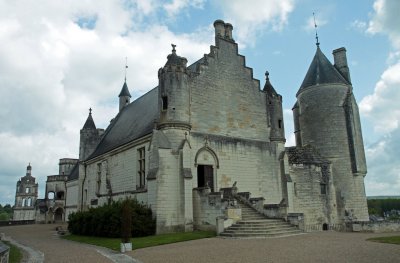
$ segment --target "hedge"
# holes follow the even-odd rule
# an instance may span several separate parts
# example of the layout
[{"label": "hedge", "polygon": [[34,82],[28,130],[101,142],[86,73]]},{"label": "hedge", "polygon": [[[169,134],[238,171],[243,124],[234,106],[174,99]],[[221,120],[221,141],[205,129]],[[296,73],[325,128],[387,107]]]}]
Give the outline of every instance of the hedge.
[{"label": "hedge", "polygon": [[118,238],[121,237],[121,228],[122,202],[129,202],[131,207],[132,220],[131,221],[131,237],[141,237],[155,234],[156,223],[152,216],[152,212],[150,208],[134,199],[125,199],[127,200],[114,202],[95,208],[91,208],[87,211],[81,211],[73,213],[69,215],[68,229],[72,234],[81,235]]}]

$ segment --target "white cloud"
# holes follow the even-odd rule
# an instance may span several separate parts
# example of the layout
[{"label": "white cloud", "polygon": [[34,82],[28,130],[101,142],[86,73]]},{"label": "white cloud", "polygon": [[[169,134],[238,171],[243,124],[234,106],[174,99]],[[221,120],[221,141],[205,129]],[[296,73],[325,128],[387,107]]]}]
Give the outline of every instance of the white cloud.
[{"label": "white cloud", "polygon": [[400,17],[398,13],[400,9],[400,1],[396,0],[376,0],[373,5],[375,13],[374,13],[372,18],[369,23],[367,31],[372,34],[381,33],[387,34],[392,44],[396,49],[400,49]]},{"label": "white cloud", "polygon": [[224,15],[224,19],[231,24],[238,25],[235,35],[238,38],[238,42],[245,44],[253,44],[256,36],[264,30],[269,29],[276,31],[280,31],[288,22],[288,16],[294,9],[294,0],[255,0],[250,3],[246,1],[236,0],[224,0],[219,2]]},{"label": "white cloud", "polygon": [[367,194],[372,195],[380,195],[383,193],[389,195],[398,194],[398,189],[400,189],[400,166],[398,160],[400,145],[400,129],[399,125],[400,119],[400,107],[398,102],[400,101],[400,61],[399,57],[400,51],[400,16],[397,14],[400,9],[400,2],[396,0],[376,0],[373,6],[374,12],[371,19],[368,24],[367,33],[374,34],[382,34],[387,35],[394,50],[388,54],[388,66],[381,75],[380,79],[376,84],[373,93],[364,97],[361,101],[360,106],[360,110],[361,114],[371,121],[376,132],[382,135],[382,139],[366,148],[366,154],[369,170],[366,180],[366,186]]},{"label": "white cloud", "polygon": [[172,0],[172,1],[168,3],[163,6],[167,13],[169,17],[173,17],[174,16],[178,13],[182,11],[184,9],[190,7],[199,8],[197,9],[202,9],[204,5],[205,0]]},{"label": "white cloud", "polygon": [[365,32],[365,29],[366,31],[368,25],[367,24],[365,21],[361,21],[356,19],[356,20],[353,21],[350,25],[350,27],[356,30],[361,32]]},{"label": "white cloud", "polygon": [[385,136],[375,144],[371,145],[366,148],[366,155],[368,162],[368,173],[365,179],[366,189],[367,195],[398,195],[400,187],[400,164],[398,161],[398,150],[400,146],[400,130],[398,129],[393,132]]},{"label": "white cloud", "polygon": [[27,163],[32,162],[33,174],[37,179],[42,190],[47,175],[58,172],[58,158],[78,156],[79,131],[82,127],[87,116],[89,107],[93,108],[93,117],[98,127],[105,128],[118,109],[118,95],[123,85],[125,57],[128,57],[128,86],[134,98],[155,87],[158,83],[157,70],[166,63],[166,57],[171,51],[170,43],[177,44],[178,55],[187,57],[190,64],[209,51],[209,45],[213,36],[212,29],[208,27],[190,34],[175,34],[164,25],[157,22],[146,22],[146,15],[152,16],[161,6],[155,2],[139,1],[97,1],[95,5],[89,1],[69,1],[61,5],[51,0],[39,3],[28,1],[0,1],[0,75],[0,120],[2,124],[0,128],[0,175],[3,181],[0,188],[0,202],[13,202],[15,191],[15,184],[20,177],[24,176]]},{"label": "white cloud", "polygon": [[360,103],[360,110],[363,115],[369,118],[373,121],[375,130],[382,133],[387,133],[399,128],[400,114],[400,108],[399,104],[400,96],[400,60],[399,62],[388,67],[381,76],[381,78],[375,86],[374,93],[363,98]]}]

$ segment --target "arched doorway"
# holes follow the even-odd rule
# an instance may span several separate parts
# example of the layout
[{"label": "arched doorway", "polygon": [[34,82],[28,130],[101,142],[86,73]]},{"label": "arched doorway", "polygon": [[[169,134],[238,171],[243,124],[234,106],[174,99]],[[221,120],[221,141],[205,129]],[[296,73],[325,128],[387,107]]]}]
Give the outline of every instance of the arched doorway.
[{"label": "arched doorway", "polygon": [[54,212],[54,220],[57,222],[62,222],[63,220],[63,216],[64,212],[62,208],[57,208]]},{"label": "arched doorway", "polygon": [[218,189],[217,180],[217,170],[219,167],[219,161],[217,156],[215,152],[207,145],[203,146],[205,147],[200,148],[196,154],[195,159],[195,166],[197,169],[197,187],[201,188],[204,187],[209,187],[211,190],[213,192]]}]

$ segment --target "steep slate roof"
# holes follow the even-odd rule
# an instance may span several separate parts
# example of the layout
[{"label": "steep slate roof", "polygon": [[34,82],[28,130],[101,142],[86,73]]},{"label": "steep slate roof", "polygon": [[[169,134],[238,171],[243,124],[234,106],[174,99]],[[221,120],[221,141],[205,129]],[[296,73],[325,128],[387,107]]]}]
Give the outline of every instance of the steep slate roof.
[{"label": "steep slate roof", "polygon": [[288,158],[289,164],[318,164],[329,163],[329,161],[322,157],[314,147],[310,145],[307,145],[299,147],[297,146],[291,147],[286,147],[285,151],[288,155]]},{"label": "steep slate roof", "polygon": [[68,176],[67,182],[68,181],[75,180],[79,178],[79,163],[76,163],[75,165]]},{"label": "steep slate roof", "polygon": [[158,86],[129,104],[121,111],[118,114],[107,128],[100,142],[95,150],[88,158],[88,160],[107,152],[129,142],[151,133],[154,127],[154,120],[158,119]]},{"label": "steep slate roof", "polygon": [[322,52],[318,46],[314,57],[305,77],[301,86],[298,92],[298,94],[301,90],[314,85],[332,83],[336,83],[348,85],[348,82],[331,63]]},{"label": "steep slate roof", "polygon": [[127,86],[126,81],[125,79],[125,81],[122,88],[120,93],[118,97],[124,96],[128,96],[131,97],[131,95]]},{"label": "steep slate roof", "polygon": [[90,112],[88,117],[83,127],[83,129],[96,129],[95,123],[94,123],[91,112]]}]

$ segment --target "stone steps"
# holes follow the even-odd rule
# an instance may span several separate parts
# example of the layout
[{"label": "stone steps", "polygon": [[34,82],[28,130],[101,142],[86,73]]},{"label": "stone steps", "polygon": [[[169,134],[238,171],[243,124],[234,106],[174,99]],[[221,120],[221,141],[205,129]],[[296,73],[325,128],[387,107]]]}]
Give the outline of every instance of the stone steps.
[{"label": "stone steps", "polygon": [[239,203],[242,210],[242,219],[228,228],[222,233],[220,235],[221,237],[232,238],[259,238],[280,237],[284,236],[297,235],[302,233],[299,229],[280,219],[269,219],[252,208],[243,203]]}]

